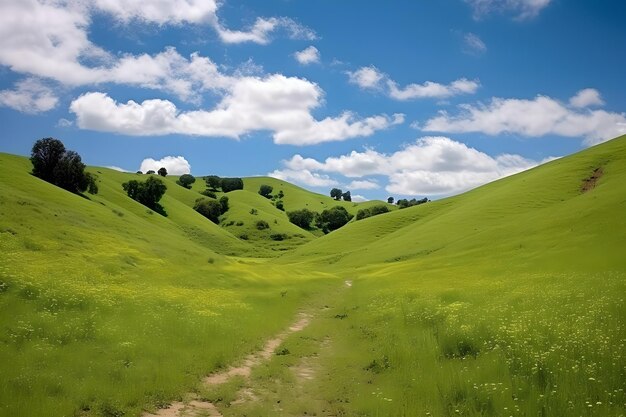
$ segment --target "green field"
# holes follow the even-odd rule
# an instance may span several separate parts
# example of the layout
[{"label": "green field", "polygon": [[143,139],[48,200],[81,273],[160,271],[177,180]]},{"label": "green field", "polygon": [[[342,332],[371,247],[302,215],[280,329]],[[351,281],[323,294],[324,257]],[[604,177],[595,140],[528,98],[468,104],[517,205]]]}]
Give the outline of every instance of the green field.
[{"label": "green field", "polygon": [[[209,401],[225,416],[626,416],[626,306],[626,140],[625,136],[453,197],[356,221],[328,234],[298,228],[269,200],[256,193],[262,183],[283,191],[285,211],[307,208],[318,211],[340,204],[351,212],[383,202],[339,202],[272,178],[245,178],[243,190],[228,192],[230,207],[217,226],[192,210],[205,186],[198,180],[190,191],[175,184],[176,177],[165,178],[168,189],[161,203],[169,216],[163,217],[127,197],[120,184],[138,176],[95,167],[88,170],[98,175],[98,195],[77,196],[33,177],[29,159],[0,153],[0,416],[137,416],[164,408],[195,393],[201,401]],[[309,326],[287,334],[273,353],[252,367],[250,377],[236,377],[216,387],[201,383],[203,377],[238,363],[289,327],[299,312],[311,317]],[[582,187],[598,168],[603,172],[593,187]],[[265,220],[270,229],[257,230],[255,222]],[[273,240],[271,234],[285,234],[285,240]]]}]

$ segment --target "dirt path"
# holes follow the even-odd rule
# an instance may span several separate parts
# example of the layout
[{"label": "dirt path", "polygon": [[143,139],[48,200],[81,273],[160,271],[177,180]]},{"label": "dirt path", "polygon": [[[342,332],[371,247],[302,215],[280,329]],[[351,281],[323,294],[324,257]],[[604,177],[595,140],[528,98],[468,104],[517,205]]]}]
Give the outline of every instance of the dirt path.
[{"label": "dirt path", "polygon": [[[262,349],[247,356],[239,366],[231,367],[225,371],[213,374],[208,376],[203,380],[203,384],[207,387],[214,387],[225,383],[235,376],[241,376],[248,379],[253,369],[270,358],[278,347],[282,344],[286,337],[307,327],[311,320],[311,315],[304,313],[299,313],[297,319],[290,327],[273,338],[267,341]],[[167,408],[159,410],[156,414],[144,413],[142,417],[222,417],[222,415],[214,404],[208,401],[204,401],[199,399],[196,394],[187,394],[187,401],[173,403]]]}]

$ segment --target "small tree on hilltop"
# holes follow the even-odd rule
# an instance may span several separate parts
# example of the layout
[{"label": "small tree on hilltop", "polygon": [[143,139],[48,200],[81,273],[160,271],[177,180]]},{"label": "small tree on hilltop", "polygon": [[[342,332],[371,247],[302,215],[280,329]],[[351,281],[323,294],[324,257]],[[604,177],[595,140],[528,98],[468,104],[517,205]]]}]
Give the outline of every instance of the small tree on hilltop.
[{"label": "small tree on hilltop", "polygon": [[177,182],[177,184],[182,186],[185,188],[190,189],[192,184],[196,181],[195,177],[189,174],[182,174]]},{"label": "small tree on hilltop", "polygon": [[217,191],[221,186],[221,178],[215,175],[211,175],[206,177],[205,176],[205,180],[207,188],[213,191]]},{"label": "small tree on hilltop", "polygon": [[269,199],[270,197],[271,199],[271,194],[273,190],[273,187],[268,185],[261,185],[259,190],[258,193],[262,196]]},{"label": "small tree on hilltop", "polygon": [[148,170],[146,173],[146,174],[151,175],[151,174],[155,174],[155,171],[153,170]]},{"label": "small tree on hilltop", "polygon": [[132,180],[122,184],[123,189],[124,189],[129,197],[137,201],[147,207],[165,216],[167,215],[163,207],[158,203],[167,190],[166,185],[160,179],[153,177],[149,177],[144,183],[136,180]]},{"label": "small tree on hilltop", "polygon": [[161,167],[157,172],[159,176],[166,177],[168,173],[165,167]]},{"label": "small tree on hilltop", "polygon": [[333,188],[330,192],[330,196],[336,200],[338,201],[341,200],[341,199],[343,195],[342,190],[337,188]]},{"label": "small tree on hilltop", "polygon": [[387,201],[389,204],[393,204],[394,202],[394,197],[390,197],[392,196],[388,197]]},{"label": "small tree on hilltop", "polygon": [[346,192],[342,194],[343,200],[348,202],[352,202],[351,195],[350,191],[346,191]]},{"label": "small tree on hilltop", "polygon": [[243,180],[240,178],[222,178],[221,181],[221,187],[223,192],[225,193],[236,190],[242,190],[244,187]]},{"label": "small tree on hilltop", "polygon": [[53,182],[53,172],[60,159],[62,158],[66,151],[63,143],[59,140],[52,138],[44,138],[35,142],[32,149],[30,159],[33,165],[32,174],[48,182]]}]

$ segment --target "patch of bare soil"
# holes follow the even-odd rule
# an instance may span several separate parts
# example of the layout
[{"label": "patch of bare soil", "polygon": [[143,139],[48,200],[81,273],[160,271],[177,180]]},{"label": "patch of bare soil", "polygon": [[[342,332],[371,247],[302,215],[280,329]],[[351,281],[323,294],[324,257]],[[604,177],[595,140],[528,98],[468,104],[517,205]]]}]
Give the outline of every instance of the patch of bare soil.
[{"label": "patch of bare soil", "polygon": [[[267,341],[262,349],[247,356],[239,366],[234,366],[222,372],[216,373],[208,376],[203,380],[203,384],[210,386],[220,385],[226,382],[235,376],[249,377],[253,368],[259,365],[270,358],[275,351],[282,343],[286,337],[293,333],[298,332],[307,327],[311,320],[311,316],[304,313],[300,313],[297,320],[286,330],[275,337]],[[168,408],[162,409],[155,414],[144,413],[142,417],[222,417],[222,415],[213,403],[206,401],[201,401],[191,394],[189,396],[193,401],[172,403]],[[257,399],[254,392],[248,389],[245,389],[239,392],[238,401],[243,402]]]},{"label": "patch of bare soil", "polygon": [[585,193],[595,188],[599,179],[603,176],[603,171],[602,167],[598,167],[593,171],[592,175],[584,180],[581,186],[581,192]]}]

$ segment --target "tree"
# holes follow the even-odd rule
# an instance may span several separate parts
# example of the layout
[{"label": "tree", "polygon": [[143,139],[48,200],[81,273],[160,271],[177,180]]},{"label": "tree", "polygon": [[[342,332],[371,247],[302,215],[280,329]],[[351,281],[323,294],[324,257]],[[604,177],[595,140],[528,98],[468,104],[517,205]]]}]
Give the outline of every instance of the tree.
[{"label": "tree", "polygon": [[157,172],[159,176],[166,177],[168,173],[165,167],[161,167]]},{"label": "tree", "polygon": [[279,190],[279,191],[277,195],[278,199],[282,200],[284,196],[284,194],[283,190]]},{"label": "tree", "polygon": [[330,196],[336,200],[338,201],[341,200],[343,194],[341,189],[335,188],[333,188],[330,192]]},{"label": "tree", "polygon": [[269,229],[270,226],[269,225],[266,221],[262,220],[258,220],[255,225],[258,230],[262,230]]},{"label": "tree", "polygon": [[390,197],[392,196],[388,197],[387,201],[389,204],[393,204],[394,202],[394,197]]},{"label": "tree", "polygon": [[351,195],[350,191],[346,191],[346,192],[342,194],[343,200],[349,202],[351,202]]},{"label": "tree", "polygon": [[280,210],[282,211],[286,210],[284,208],[284,204],[282,200],[280,200],[276,202],[275,207]]},{"label": "tree", "polygon": [[222,178],[221,181],[221,187],[223,192],[226,193],[231,192],[229,191],[239,190],[244,188],[243,180],[240,178]]},{"label": "tree", "polygon": [[219,200],[221,214],[222,214],[226,213],[229,209],[229,198],[226,196],[222,196]]},{"label": "tree", "polygon": [[135,173],[140,175],[144,173],[140,170],[139,170]]},{"label": "tree", "polygon": [[268,185],[261,185],[259,190],[258,193],[262,196],[269,199],[270,198],[272,197],[271,194],[273,190],[273,187]]},{"label": "tree", "polygon": [[311,222],[315,219],[315,213],[307,209],[302,209],[286,213],[290,222],[301,228],[308,230],[311,226]]},{"label": "tree", "polygon": [[192,184],[196,181],[195,177],[190,174],[182,174],[177,182],[177,184],[182,186],[185,188],[190,189]]},{"label": "tree", "polygon": [[219,224],[219,217],[221,214],[221,206],[219,202],[214,200],[204,199],[206,198],[201,198],[195,201],[194,210],[195,210],[202,215],[216,224]]},{"label": "tree", "polygon": [[97,176],[93,174],[89,173],[86,173],[87,182],[88,186],[87,189],[88,193],[93,194],[97,194],[99,190],[97,184]]},{"label": "tree", "polygon": [[155,174],[155,171],[153,170],[149,170],[145,173],[149,175],[151,174]]},{"label": "tree", "polygon": [[167,188],[163,181],[154,177],[149,177],[144,183],[136,180],[132,180],[122,184],[123,189],[126,191],[128,196],[149,208],[165,216],[167,215],[163,207],[158,203],[167,190]]},{"label": "tree", "polygon": [[212,190],[213,191],[217,191],[221,186],[221,178],[215,175],[211,175],[206,177],[205,176],[205,180],[207,188]]},{"label": "tree", "polygon": [[73,193],[80,193],[89,189],[94,194],[99,192],[94,178],[84,171],[86,167],[82,162],[80,155],[74,151],[66,150],[62,142],[53,138],[45,138],[35,142],[32,149],[30,159],[33,165],[33,175]]},{"label": "tree", "polygon": [[32,174],[37,177],[45,181],[54,183],[53,172],[60,159],[62,158],[66,151],[64,145],[60,140],[52,138],[46,138],[36,141],[32,148],[30,161],[33,165]]},{"label": "tree", "polygon": [[343,226],[352,219],[353,216],[347,212],[345,208],[340,206],[336,206],[329,209],[327,209],[317,216],[316,221],[316,225],[320,228],[325,231],[332,231],[337,229]]}]

